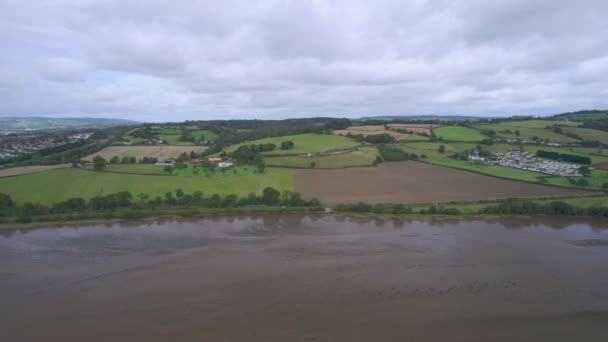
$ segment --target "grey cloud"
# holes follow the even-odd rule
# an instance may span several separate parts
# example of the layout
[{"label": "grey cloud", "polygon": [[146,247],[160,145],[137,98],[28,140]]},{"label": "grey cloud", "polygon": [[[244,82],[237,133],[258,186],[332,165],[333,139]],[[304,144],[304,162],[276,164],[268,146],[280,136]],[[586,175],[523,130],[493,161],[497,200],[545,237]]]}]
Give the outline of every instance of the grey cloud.
[{"label": "grey cloud", "polygon": [[608,27],[605,23],[608,2],[602,0],[573,2],[564,0],[444,1],[295,1],[278,0],[209,2],[142,0],[129,1],[107,0],[38,2],[26,0],[14,4],[0,3],[0,102],[4,104],[0,115],[82,115],[122,117],[151,121],[224,118],[270,118],[322,115],[419,114],[543,114],[587,108],[608,108],[606,74],[608,70]]}]

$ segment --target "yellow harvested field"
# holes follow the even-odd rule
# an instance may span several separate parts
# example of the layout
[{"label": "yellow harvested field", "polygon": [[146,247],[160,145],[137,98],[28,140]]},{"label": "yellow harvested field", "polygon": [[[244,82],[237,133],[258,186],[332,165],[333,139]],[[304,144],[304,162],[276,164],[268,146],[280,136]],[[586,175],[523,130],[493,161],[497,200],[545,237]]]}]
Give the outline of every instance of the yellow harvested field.
[{"label": "yellow harvested field", "polygon": [[441,125],[427,124],[388,124],[389,129],[403,129],[414,132],[415,133],[425,133],[431,135],[431,133],[432,129],[440,126]]},{"label": "yellow harvested field", "polygon": [[106,159],[110,159],[115,156],[122,157],[126,156],[129,157],[136,157],[137,159],[141,159],[145,157],[153,158],[157,158],[160,160],[164,160],[177,157],[182,153],[189,153],[192,151],[199,153],[205,151],[207,147],[203,146],[171,146],[159,145],[157,146],[109,146],[97,152],[87,156],[81,159],[87,160],[91,160],[98,155]]},{"label": "yellow harvested field", "polygon": [[57,165],[37,165],[33,166],[17,167],[5,169],[0,170],[0,177],[4,177],[22,175],[37,173],[56,169],[65,168],[71,167],[71,164],[61,164]]},{"label": "yellow harvested field", "polygon": [[333,130],[332,133],[338,135],[345,136],[349,133],[353,135],[357,135],[361,134],[365,136],[371,135],[384,134],[388,134],[392,136],[398,140],[405,140],[410,136],[407,134],[400,133],[390,130],[386,130],[384,126],[378,125],[367,125],[365,126],[352,126],[342,130]]}]

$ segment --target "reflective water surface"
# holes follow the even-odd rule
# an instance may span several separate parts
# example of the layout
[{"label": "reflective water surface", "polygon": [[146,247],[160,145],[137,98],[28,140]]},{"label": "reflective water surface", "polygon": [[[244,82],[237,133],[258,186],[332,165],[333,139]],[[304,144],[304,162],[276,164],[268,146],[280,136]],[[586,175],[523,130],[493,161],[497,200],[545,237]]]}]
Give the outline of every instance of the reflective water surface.
[{"label": "reflective water surface", "polygon": [[271,216],[223,217],[211,219],[44,228],[26,231],[0,231],[0,341],[406,341],[570,340],[608,341],[608,220],[550,218],[427,222],[366,220],[317,216]]}]

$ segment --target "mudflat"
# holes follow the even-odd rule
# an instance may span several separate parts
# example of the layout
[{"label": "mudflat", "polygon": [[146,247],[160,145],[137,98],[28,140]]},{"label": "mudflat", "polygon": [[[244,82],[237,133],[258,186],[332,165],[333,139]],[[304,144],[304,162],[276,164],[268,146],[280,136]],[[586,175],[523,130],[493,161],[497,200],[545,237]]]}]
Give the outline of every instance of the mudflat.
[{"label": "mudflat", "polygon": [[445,202],[455,200],[475,200],[498,199],[513,197],[531,197],[581,195],[590,194],[586,191],[554,187],[502,179],[494,177],[417,162],[382,163],[377,167],[340,169],[336,170],[321,170],[307,169],[294,171],[294,189],[299,192],[306,198],[319,198],[323,203],[332,204],[358,202],[379,203],[424,203]]},{"label": "mudflat", "polygon": [[3,341],[404,341],[606,341],[608,337],[608,273],[604,270],[608,255],[608,233],[606,221],[554,219],[434,222],[359,220],[333,217],[286,216],[234,217],[203,220],[83,226],[4,232],[0,236],[0,333]]}]

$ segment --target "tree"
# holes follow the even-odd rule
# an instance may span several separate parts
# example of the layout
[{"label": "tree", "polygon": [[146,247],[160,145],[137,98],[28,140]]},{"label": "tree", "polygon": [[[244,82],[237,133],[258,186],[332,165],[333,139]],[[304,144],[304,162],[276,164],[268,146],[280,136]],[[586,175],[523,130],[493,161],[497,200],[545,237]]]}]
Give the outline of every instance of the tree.
[{"label": "tree", "polygon": [[441,144],[438,149],[439,154],[440,153],[444,153],[445,151],[445,146],[442,144]]},{"label": "tree", "polygon": [[285,141],[281,142],[281,149],[284,150],[292,149],[294,146],[294,142],[292,141]]},{"label": "tree", "polygon": [[184,193],[182,189],[176,189],[175,192],[176,196],[178,199],[183,197],[184,195]]},{"label": "tree", "polygon": [[100,156],[95,156],[93,159],[94,169],[97,171],[102,171],[104,168],[105,170],[106,162],[104,158]]},{"label": "tree", "polygon": [[310,166],[311,168],[315,168],[316,166],[316,162],[312,161],[310,164]]},{"label": "tree", "polygon": [[110,164],[119,164],[120,162],[120,158],[117,156],[115,156],[110,159]]},{"label": "tree", "polygon": [[261,200],[262,204],[269,205],[275,205],[279,204],[280,200],[280,192],[277,190],[271,187],[266,187],[263,191],[263,195]]},{"label": "tree", "polygon": [[590,175],[591,173],[591,171],[589,167],[587,166],[582,166],[577,170],[584,176],[582,177],[586,177]]}]

